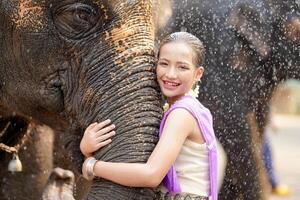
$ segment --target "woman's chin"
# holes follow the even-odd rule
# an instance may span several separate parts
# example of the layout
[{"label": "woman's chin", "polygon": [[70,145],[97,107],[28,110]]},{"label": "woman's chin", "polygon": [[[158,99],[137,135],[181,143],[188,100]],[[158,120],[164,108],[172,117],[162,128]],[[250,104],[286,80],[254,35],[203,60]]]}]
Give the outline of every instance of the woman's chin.
[{"label": "woman's chin", "polygon": [[169,103],[169,101],[174,102],[181,98],[181,97],[185,95],[183,94],[184,95],[172,94],[164,94],[165,97],[168,101]]},{"label": "woman's chin", "polygon": [[170,92],[163,92],[163,95],[167,98],[173,98],[177,96],[178,95]]}]

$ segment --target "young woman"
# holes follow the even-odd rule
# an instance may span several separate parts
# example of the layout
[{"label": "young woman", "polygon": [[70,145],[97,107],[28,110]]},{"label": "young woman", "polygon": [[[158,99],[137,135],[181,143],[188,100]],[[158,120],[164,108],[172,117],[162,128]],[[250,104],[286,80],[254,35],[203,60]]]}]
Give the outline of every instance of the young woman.
[{"label": "young woman", "polygon": [[166,99],[170,107],[166,110],[160,126],[160,139],[154,150],[146,163],[115,163],[95,160],[91,155],[94,151],[111,142],[110,137],[114,135],[114,125],[107,126],[111,123],[109,120],[99,123],[95,123],[89,126],[86,130],[80,145],[81,151],[87,158],[84,163],[82,170],[83,174],[86,178],[91,179],[95,176],[107,179],[122,185],[136,187],[158,187],[163,180],[163,184],[159,188],[159,194],[157,199],[163,199],[167,196],[168,199],[172,199],[184,197],[190,197],[190,199],[207,199],[210,195],[213,200],[217,200],[217,185],[216,181],[217,173],[217,158],[216,141],[212,124],[212,118],[209,110],[202,105],[191,93],[195,93],[198,88],[197,83],[202,77],[204,70],[203,66],[204,56],[204,50],[202,42],[196,37],[186,32],[176,32],[165,38],[161,43],[158,56],[158,63],[156,68],[157,78],[159,84],[162,92]]}]

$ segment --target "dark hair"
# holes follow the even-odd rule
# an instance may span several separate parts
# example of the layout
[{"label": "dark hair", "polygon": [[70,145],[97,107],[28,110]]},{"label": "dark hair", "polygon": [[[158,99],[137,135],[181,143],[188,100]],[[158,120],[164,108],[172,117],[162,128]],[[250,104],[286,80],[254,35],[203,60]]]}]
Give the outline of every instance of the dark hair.
[{"label": "dark hair", "polygon": [[205,50],[203,44],[200,39],[193,35],[187,32],[175,32],[165,37],[160,43],[160,45],[158,53],[158,57],[159,59],[160,48],[165,44],[173,42],[182,42],[186,44],[191,48],[195,55],[193,57],[194,63],[196,66],[197,67],[203,66],[205,57]]}]

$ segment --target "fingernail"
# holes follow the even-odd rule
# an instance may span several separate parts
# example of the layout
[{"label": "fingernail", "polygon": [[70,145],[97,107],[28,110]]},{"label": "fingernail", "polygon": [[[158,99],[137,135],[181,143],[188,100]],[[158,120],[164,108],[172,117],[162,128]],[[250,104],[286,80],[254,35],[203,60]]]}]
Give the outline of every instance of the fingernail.
[{"label": "fingernail", "polygon": [[112,134],[115,135],[117,133],[114,131],[112,131]]}]

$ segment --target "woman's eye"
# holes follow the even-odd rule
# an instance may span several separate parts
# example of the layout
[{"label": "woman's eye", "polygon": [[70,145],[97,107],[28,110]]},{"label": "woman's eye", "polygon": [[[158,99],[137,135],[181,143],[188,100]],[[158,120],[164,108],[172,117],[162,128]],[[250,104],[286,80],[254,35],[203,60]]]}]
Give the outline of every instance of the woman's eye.
[{"label": "woman's eye", "polygon": [[189,69],[189,67],[185,66],[179,66],[180,69],[185,70]]},{"label": "woman's eye", "polygon": [[163,66],[167,66],[169,64],[165,62],[159,62],[159,65]]}]

